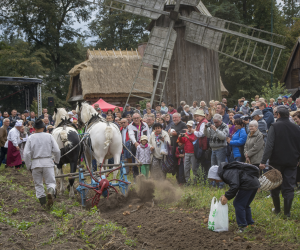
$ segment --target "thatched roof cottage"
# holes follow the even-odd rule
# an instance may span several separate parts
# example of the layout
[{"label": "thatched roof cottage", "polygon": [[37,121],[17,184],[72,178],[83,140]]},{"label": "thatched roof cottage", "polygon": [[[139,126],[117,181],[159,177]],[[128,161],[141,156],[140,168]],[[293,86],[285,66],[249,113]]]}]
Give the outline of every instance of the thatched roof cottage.
[{"label": "thatched roof cottage", "polygon": [[[105,51],[98,49],[100,50],[87,50],[87,60],[75,66],[69,71],[70,79],[70,84],[67,97],[67,101],[74,104],[78,101],[86,100],[93,103],[102,98],[107,102],[117,106],[124,106],[131,89],[133,82],[142,60],[142,51],[135,50],[125,51],[117,50]],[[151,68],[146,68],[142,67],[142,76],[146,79],[153,78],[153,72]],[[140,80],[143,85],[143,89],[148,92],[152,92],[153,86],[146,81]],[[143,94],[136,91],[133,94],[150,98],[150,94]],[[141,99],[138,98],[131,98],[131,104],[134,105]]]}]

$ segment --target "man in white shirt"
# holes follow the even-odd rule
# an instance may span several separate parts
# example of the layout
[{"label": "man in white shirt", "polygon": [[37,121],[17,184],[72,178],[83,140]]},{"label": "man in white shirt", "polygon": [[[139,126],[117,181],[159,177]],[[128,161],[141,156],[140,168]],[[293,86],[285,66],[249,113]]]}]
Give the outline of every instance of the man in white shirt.
[{"label": "man in white shirt", "polygon": [[21,168],[22,162],[19,145],[22,141],[20,137],[20,131],[23,126],[22,121],[23,120],[17,120],[14,127],[10,130],[8,135],[6,143],[5,142],[5,147],[8,148],[7,151],[7,161],[6,165],[10,167],[14,167],[17,169]]},{"label": "man in white shirt", "polygon": [[[47,202],[47,207],[51,207],[53,204],[53,197],[55,197],[56,179],[55,181],[54,165],[60,161],[60,151],[59,147],[57,143],[51,134],[43,132],[45,125],[41,119],[37,119],[34,125],[36,132],[28,138],[23,154],[27,169],[31,171],[34,180],[36,192],[36,196],[39,200],[41,205],[44,206]],[[46,200],[46,197],[43,184],[43,180],[44,178],[47,189],[47,196],[48,200]],[[54,156],[54,162],[52,157],[52,153]]]}]

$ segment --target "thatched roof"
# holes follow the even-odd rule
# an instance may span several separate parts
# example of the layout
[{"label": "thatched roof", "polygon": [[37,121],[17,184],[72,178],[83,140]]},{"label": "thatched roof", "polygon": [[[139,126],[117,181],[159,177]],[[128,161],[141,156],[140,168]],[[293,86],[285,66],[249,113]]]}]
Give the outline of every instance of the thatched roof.
[{"label": "thatched roof", "polygon": [[283,83],[285,83],[287,75],[289,71],[290,67],[291,66],[295,55],[297,51],[298,47],[300,44],[300,37],[298,37],[297,41],[293,48],[292,52],[288,60],[284,71],[282,76],[281,81]]},{"label": "thatched roof", "polygon": [[[73,77],[77,76],[80,72],[80,78],[82,86],[82,95],[84,99],[90,95],[97,96],[97,95],[109,97],[122,96],[126,97],[129,95],[132,85],[141,63],[142,59],[141,55],[139,54],[137,50],[125,51],[117,51],[113,50],[109,51],[93,50],[88,50],[87,55],[87,60],[73,67],[69,72],[71,84],[70,83],[67,100],[71,97],[72,91]],[[140,79],[138,79],[139,84],[138,89],[142,89],[143,91],[152,92],[153,88],[151,82]],[[148,68],[142,67],[142,71],[139,76],[148,79],[153,79],[153,72],[152,68]],[[134,91],[132,92],[141,95],[143,95],[138,91]]]}]

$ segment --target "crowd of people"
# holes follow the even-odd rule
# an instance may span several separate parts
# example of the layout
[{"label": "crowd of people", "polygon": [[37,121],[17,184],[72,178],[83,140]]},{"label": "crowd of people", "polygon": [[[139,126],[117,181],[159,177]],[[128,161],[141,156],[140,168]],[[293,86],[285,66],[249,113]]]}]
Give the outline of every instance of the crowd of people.
[{"label": "crowd of people", "polygon": [[[208,105],[203,100],[199,104],[195,100],[190,107],[185,101],[181,101],[179,106],[176,110],[174,105],[162,102],[153,109],[150,103],[146,103],[146,107],[143,111],[138,103],[134,108],[127,104],[123,112],[117,107],[104,113],[96,103],[94,109],[109,122],[115,123],[120,129],[123,145],[122,158],[129,163],[142,162],[140,170],[137,166],[127,167],[127,174],[132,174],[134,178],[141,173],[156,180],[166,179],[166,172],[174,174],[179,185],[184,186],[192,185],[200,181],[208,181],[211,186],[222,188],[228,183],[230,187],[235,183],[235,190],[243,189],[243,184],[231,179],[223,172],[227,169],[237,169],[236,162],[244,163],[255,167],[262,172],[268,171],[270,165],[282,172],[283,180],[282,185],[271,192],[276,214],[280,212],[280,203],[279,194],[281,189],[284,200],[284,213],[289,217],[294,194],[294,187],[297,183],[297,173],[300,150],[299,140],[300,136],[300,97],[294,102],[291,97],[285,96],[267,100],[255,95],[255,100],[251,102],[242,97],[234,107],[228,109],[226,97],[219,101],[211,100]],[[7,111],[0,115],[0,140],[1,154],[0,163],[4,162],[7,153],[6,166],[19,168],[22,164],[22,150],[29,136],[35,133],[35,129],[32,124],[37,118],[34,112],[25,111],[21,114],[12,109],[10,116]],[[242,227],[253,222],[245,222],[250,204],[254,198],[258,187],[254,184],[251,190],[256,189],[248,195],[244,192],[242,202],[237,201],[235,206],[247,212],[239,214]],[[47,109],[43,109],[43,113],[39,118],[45,123],[44,132],[51,133],[54,123],[52,116],[48,114]],[[70,119],[77,127],[78,119],[75,110],[68,113]],[[223,197],[223,204],[235,196],[231,188]],[[16,159],[16,151],[20,151],[21,158]],[[194,179],[190,179],[192,170]],[[218,172],[216,166],[221,167]],[[218,176],[213,174],[219,172]]]}]

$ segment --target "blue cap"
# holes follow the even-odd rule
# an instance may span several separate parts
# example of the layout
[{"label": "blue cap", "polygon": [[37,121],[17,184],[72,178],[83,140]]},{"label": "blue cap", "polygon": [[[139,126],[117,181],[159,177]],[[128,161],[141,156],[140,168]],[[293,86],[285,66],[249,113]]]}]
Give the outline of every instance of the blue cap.
[{"label": "blue cap", "polygon": [[288,99],[288,98],[289,97],[285,95],[285,96],[282,97]]}]

